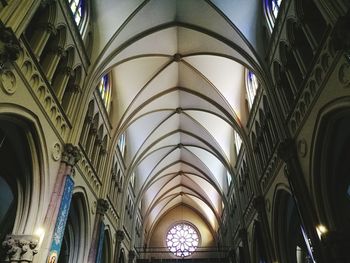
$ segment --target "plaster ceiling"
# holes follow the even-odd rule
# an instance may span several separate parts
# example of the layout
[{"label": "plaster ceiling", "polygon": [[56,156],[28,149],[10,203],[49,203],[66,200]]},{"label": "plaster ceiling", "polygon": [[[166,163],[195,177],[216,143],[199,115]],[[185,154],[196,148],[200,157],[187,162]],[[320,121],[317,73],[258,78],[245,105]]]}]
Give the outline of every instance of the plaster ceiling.
[{"label": "plaster ceiling", "polygon": [[[147,1],[125,0],[108,0],[96,3],[96,23],[99,29],[96,33],[96,42],[101,43],[94,48],[92,81],[97,83],[103,74],[111,71],[113,86],[113,123],[117,123],[114,133],[115,143],[123,132],[127,136],[127,152],[125,158],[127,179],[135,172],[136,180],[135,190],[137,206],[141,208],[145,230],[150,231],[158,221],[174,208],[183,205],[190,208],[206,220],[208,227],[214,231],[218,230],[228,188],[227,183],[227,173],[234,175],[233,130],[243,135],[248,113],[245,104],[245,80],[246,68],[257,68],[259,64],[253,47],[257,45],[254,34],[247,29],[256,27],[254,18],[242,19],[246,12],[257,9],[259,1],[223,0],[219,1],[191,0],[153,0]],[[241,13],[236,9],[240,4]]]}]

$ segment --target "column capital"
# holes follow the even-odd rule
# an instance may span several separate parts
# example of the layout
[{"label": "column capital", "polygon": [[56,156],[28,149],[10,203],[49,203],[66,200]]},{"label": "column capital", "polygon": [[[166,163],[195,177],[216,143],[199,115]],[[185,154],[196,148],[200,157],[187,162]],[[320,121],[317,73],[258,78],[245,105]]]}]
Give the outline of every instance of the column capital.
[{"label": "column capital", "polygon": [[62,153],[62,157],[61,162],[63,162],[73,167],[80,159],[81,157],[80,151],[79,151],[78,147],[72,145],[72,144],[69,143],[64,146],[64,152]]},{"label": "column capital", "polygon": [[104,215],[107,211],[109,207],[109,204],[107,200],[101,198],[97,200],[97,214],[99,214]]},{"label": "column capital", "polygon": [[132,263],[136,257],[136,252],[134,250],[130,250],[128,254],[129,262],[130,263]]},{"label": "column capital", "polygon": [[2,71],[6,66],[6,64],[14,62],[19,56],[20,50],[21,52],[21,47],[19,42],[16,36],[10,27],[5,27],[1,22],[0,25],[0,71]]},{"label": "column capital", "polygon": [[41,0],[41,5],[42,7],[46,7],[46,6],[56,2],[56,0]]},{"label": "column capital", "polygon": [[350,48],[350,33],[348,29],[350,21],[350,14],[345,15],[347,16],[340,17],[335,25],[332,37],[332,41],[335,49],[338,50],[349,50]]},{"label": "column capital", "polygon": [[253,200],[253,205],[257,212],[258,211],[259,213],[263,211],[265,206],[265,198],[261,195],[257,196],[255,196]]},{"label": "column capital", "polygon": [[238,236],[243,240],[247,240],[247,229],[245,228],[241,228],[240,230],[239,228]]},{"label": "column capital", "polygon": [[125,237],[125,234],[123,230],[117,230],[116,233],[116,238],[118,243],[119,241],[119,243],[123,241]]},{"label": "column capital", "polygon": [[278,152],[277,153],[279,158],[286,162],[296,156],[296,147],[293,139],[286,139],[285,140],[281,142],[278,148]]},{"label": "column capital", "polygon": [[39,242],[39,238],[32,235],[7,235],[5,241],[1,242],[3,247],[6,252],[6,256],[3,262],[9,262],[13,263],[18,262],[32,262],[35,254],[39,252],[36,248]]}]

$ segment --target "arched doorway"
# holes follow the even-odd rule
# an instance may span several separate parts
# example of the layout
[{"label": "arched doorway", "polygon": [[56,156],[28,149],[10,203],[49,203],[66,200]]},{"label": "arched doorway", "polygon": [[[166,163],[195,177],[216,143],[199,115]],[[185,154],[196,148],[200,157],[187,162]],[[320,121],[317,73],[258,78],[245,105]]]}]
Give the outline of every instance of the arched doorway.
[{"label": "arched doorway", "polygon": [[323,116],[317,129],[317,134],[315,142],[313,165],[313,183],[315,191],[316,200],[320,222],[328,232],[322,238],[328,247],[327,250],[333,252],[332,260],[342,260],[347,263],[350,258],[348,248],[350,244],[350,178],[349,174],[350,168],[350,107],[348,106],[330,112]]},{"label": "arched doorway", "polygon": [[279,262],[290,263],[307,263],[312,262],[307,243],[305,241],[306,237],[301,223],[298,211],[293,198],[291,194],[285,190],[278,190],[275,201],[274,219],[275,221],[275,242],[279,259]]},{"label": "arched doorway", "polygon": [[105,229],[104,235],[103,244],[101,260],[100,262],[103,263],[110,263],[112,259],[111,252],[111,239],[108,231],[106,230]]},{"label": "arched doorway", "polygon": [[[0,202],[0,243],[5,239],[8,234],[23,232],[27,224],[33,188],[32,180],[33,176],[33,160],[36,156],[35,148],[31,144],[33,140],[30,142],[32,132],[28,125],[23,121],[12,116],[1,115],[0,118]],[[0,259],[2,259],[5,252],[2,246],[0,246]]]},{"label": "arched doorway", "polygon": [[66,225],[60,253],[58,263],[84,262],[84,256],[86,251],[87,231],[88,226],[86,208],[83,194],[77,193],[73,195],[68,217]]}]

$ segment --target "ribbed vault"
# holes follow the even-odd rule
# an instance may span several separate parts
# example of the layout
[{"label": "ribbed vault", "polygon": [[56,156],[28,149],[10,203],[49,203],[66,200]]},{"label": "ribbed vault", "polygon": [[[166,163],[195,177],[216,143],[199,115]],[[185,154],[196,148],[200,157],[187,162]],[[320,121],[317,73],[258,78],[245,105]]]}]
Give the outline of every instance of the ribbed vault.
[{"label": "ribbed vault", "polygon": [[[114,147],[120,135],[125,132],[127,148],[125,159],[127,180],[135,173],[136,208],[141,208],[144,230],[151,235],[153,229],[166,213],[178,206],[185,206],[191,209],[206,221],[208,228],[213,234],[218,230],[228,188],[227,181],[227,174],[234,175],[233,131],[245,135],[242,127],[246,122],[248,113],[245,101],[245,78],[246,68],[258,68],[258,60],[252,47],[239,29],[235,26],[231,11],[224,11],[215,5],[216,1],[180,0],[119,1],[117,5],[108,0],[96,7],[97,12],[102,12],[101,6],[105,6],[104,16],[97,14],[100,32],[97,32],[101,45],[95,48],[93,63],[93,76],[90,80],[92,88],[106,72],[111,72],[113,89],[112,122],[116,124],[113,134]],[[229,0],[223,0],[219,7],[233,7]],[[243,0],[241,9],[246,5]]]}]

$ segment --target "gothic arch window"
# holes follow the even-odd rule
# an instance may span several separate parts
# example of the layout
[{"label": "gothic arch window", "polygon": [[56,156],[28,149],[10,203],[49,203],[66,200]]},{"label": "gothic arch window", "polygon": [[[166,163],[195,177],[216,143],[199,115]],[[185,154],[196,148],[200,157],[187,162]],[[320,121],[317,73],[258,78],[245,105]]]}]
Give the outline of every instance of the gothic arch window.
[{"label": "gothic arch window", "polygon": [[[18,120],[13,116],[6,116],[0,115],[0,167],[1,171],[0,176],[0,242],[1,244],[5,239],[7,234],[16,233],[22,231],[26,231],[28,227],[33,227],[27,225],[35,219],[34,217],[37,213],[36,209],[31,206],[31,202],[38,202],[38,200],[34,200],[32,193],[39,190],[33,182],[35,173],[33,171],[41,169],[35,163],[39,162],[36,155],[36,147],[34,144],[35,139],[31,133],[31,127],[27,127],[26,123],[22,120]],[[0,245],[0,262],[6,252],[4,247]],[[34,178],[36,180],[40,181],[40,178]]]},{"label": "gothic arch window", "polygon": [[259,85],[259,84],[258,80],[256,76],[252,71],[248,70],[246,76],[246,90],[248,106],[249,110],[252,108],[254,101]]},{"label": "gothic arch window", "polygon": [[75,193],[72,197],[67,223],[66,223],[64,235],[62,243],[62,247],[58,259],[58,263],[79,262],[83,262],[83,259],[85,251],[88,233],[87,211],[84,194],[80,193]]},{"label": "gothic arch window", "polygon": [[82,0],[68,0],[69,5],[75,22],[81,32],[86,20],[86,1]]},{"label": "gothic arch window", "polygon": [[107,74],[103,76],[100,81],[98,87],[99,94],[103,102],[105,108],[108,113],[109,111],[111,100],[111,91],[110,76],[111,75]]},{"label": "gothic arch window", "polygon": [[237,157],[239,153],[242,145],[242,140],[239,134],[235,131],[234,132],[234,140],[236,153]]},{"label": "gothic arch window", "polygon": [[125,152],[126,148],[126,136],[124,132],[123,135],[122,133],[118,141],[118,147],[122,156],[124,157]]},{"label": "gothic arch window", "polygon": [[266,15],[270,29],[271,33],[273,29],[280,10],[280,5],[281,7],[282,0],[265,0]]}]

